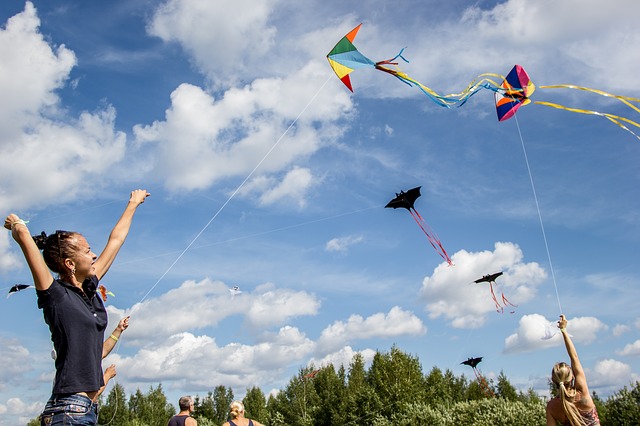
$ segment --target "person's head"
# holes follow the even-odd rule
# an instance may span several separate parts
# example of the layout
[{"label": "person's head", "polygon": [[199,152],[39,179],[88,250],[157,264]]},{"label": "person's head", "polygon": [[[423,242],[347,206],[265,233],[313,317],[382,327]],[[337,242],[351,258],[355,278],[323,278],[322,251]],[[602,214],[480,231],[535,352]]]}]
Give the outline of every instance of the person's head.
[{"label": "person's head", "polygon": [[180,411],[188,411],[192,412],[193,410],[194,401],[192,397],[190,396],[184,396],[179,399],[179,405]]},{"label": "person's head", "polygon": [[575,404],[576,390],[574,387],[574,375],[571,366],[563,362],[560,362],[554,365],[551,378],[555,388],[557,389],[557,396],[561,399],[563,408],[566,415],[572,425],[580,425],[584,424],[578,409]]},{"label": "person's head", "polygon": [[233,401],[230,405],[230,416],[233,420],[237,418],[241,415],[244,415],[244,407],[243,402],[235,400],[237,401]]},{"label": "person's head", "polygon": [[573,382],[574,376],[571,367],[567,364],[563,362],[559,362],[553,366],[551,378],[554,384],[560,388],[564,387],[567,389],[573,388]]},{"label": "person's head", "polygon": [[57,230],[54,234],[47,236],[43,231],[40,235],[32,237],[36,244],[42,251],[45,262],[51,271],[55,272],[62,278],[70,279],[74,275],[77,280],[81,282],[86,278],[95,274],[93,264],[97,256],[92,251],[86,239],[80,234],[76,232],[70,232]]}]

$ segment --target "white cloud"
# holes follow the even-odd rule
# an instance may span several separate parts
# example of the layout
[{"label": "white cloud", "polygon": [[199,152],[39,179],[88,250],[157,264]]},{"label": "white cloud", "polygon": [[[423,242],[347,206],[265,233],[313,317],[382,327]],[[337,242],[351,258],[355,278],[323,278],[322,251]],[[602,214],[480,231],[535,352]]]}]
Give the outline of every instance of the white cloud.
[{"label": "white cloud", "polygon": [[[555,325],[555,322],[547,320],[544,316],[537,314],[524,315],[520,320],[518,328],[515,333],[508,336],[505,340],[504,353],[513,353],[526,352],[562,345],[563,341],[562,336],[558,333],[552,335],[551,338],[546,339],[549,325]],[[596,338],[599,331],[607,330],[607,326],[595,317],[579,317],[568,320],[567,331],[571,334],[573,342],[587,344],[593,342]]]},{"label": "white cloud", "polygon": [[4,390],[7,385],[15,384],[21,382],[24,373],[32,369],[32,362],[30,362],[30,354],[27,348],[23,346],[15,339],[8,339],[0,336],[0,359],[2,359],[5,366],[10,366],[10,368],[3,368],[0,372],[0,390]]},{"label": "white cloud", "polygon": [[353,358],[356,354],[360,354],[362,356],[365,366],[369,365],[376,353],[376,351],[372,349],[365,349],[358,351],[354,351],[351,346],[345,346],[337,351],[326,355],[323,358],[317,359],[313,357],[309,360],[308,365],[312,365],[316,367],[323,367],[329,365],[333,365],[336,370],[343,366],[348,371],[350,363],[352,362]]},{"label": "white cloud", "polygon": [[381,313],[377,313],[366,318],[359,315],[351,315],[346,322],[340,321],[335,322],[323,330],[317,344],[317,352],[326,353],[334,351],[348,342],[352,342],[359,339],[366,339],[376,337],[391,337],[403,335],[421,335],[427,332],[427,328],[420,319],[411,312],[404,310],[396,306],[390,310],[388,314]]},{"label": "white cloud", "polygon": [[630,344],[628,344],[621,350],[616,352],[620,355],[625,356],[636,356],[640,355],[640,340],[636,340],[636,341]]},{"label": "white cloud", "polygon": [[125,134],[114,130],[115,110],[109,106],[94,113],[83,112],[78,118],[70,118],[66,116],[55,91],[62,88],[76,62],[74,54],[63,45],[56,48],[50,45],[39,32],[39,20],[32,3],[26,3],[24,11],[11,18],[4,29],[0,29],[0,55],[3,59],[0,63],[0,91],[9,102],[3,102],[0,106],[0,148],[4,154],[0,157],[0,179],[3,183],[3,190],[0,196],[0,210],[19,209],[68,201],[95,190],[95,186],[86,185],[87,180],[108,170],[124,156]]},{"label": "white cloud", "polygon": [[629,365],[613,359],[603,359],[605,360],[598,361],[592,371],[586,371],[587,377],[590,387],[595,388],[601,387],[602,388],[613,387],[618,390],[623,385],[638,380],[638,375],[634,373]]},{"label": "white cloud", "polygon": [[431,319],[442,316],[451,321],[451,325],[457,328],[477,328],[484,324],[489,313],[495,314],[497,309],[492,297],[489,283],[474,283],[475,280],[485,275],[502,271],[504,272],[492,286],[497,299],[504,308],[504,313],[519,309],[507,305],[502,300],[502,294],[510,302],[516,305],[521,305],[535,297],[537,287],[546,277],[545,271],[535,262],[523,263],[523,254],[517,244],[497,242],[493,252],[487,251],[474,253],[462,250],[451,256],[455,266],[450,267],[445,263],[440,264],[431,276],[425,277],[421,291],[422,298],[427,302],[426,308]]},{"label": "white cloud", "polygon": [[326,243],[325,248],[326,251],[340,252],[344,253],[348,251],[349,247],[355,244],[357,244],[363,241],[363,236],[358,235],[356,236],[349,236],[337,238],[332,239]]},{"label": "white cloud", "polygon": [[263,341],[253,345],[234,343],[221,347],[216,344],[215,339],[207,336],[198,336],[185,332],[174,335],[156,344],[146,346],[131,357],[124,357],[116,354],[110,356],[108,361],[116,364],[119,376],[131,383],[155,383],[170,380],[185,388],[198,389],[210,389],[213,383],[224,383],[228,386],[241,389],[246,388],[246,383],[262,383],[274,380],[292,363],[300,363],[314,348],[315,344],[296,328],[288,326],[282,328],[276,333],[268,333],[263,336]]},{"label": "white cloud", "polygon": [[[296,316],[316,315],[321,303],[316,297],[306,292],[275,288],[272,284],[259,286],[252,292],[245,291],[241,294],[234,296],[230,294],[228,286],[221,282],[204,279],[198,282],[190,280],[158,297],[135,304],[129,311],[124,311],[112,305],[108,306],[110,323],[114,324],[127,314],[132,316],[130,328],[125,332],[128,342],[139,345],[151,339],[162,340],[168,336],[182,331],[195,330],[217,325],[221,321],[229,316],[236,315],[243,317],[248,324],[254,327],[262,327],[277,326]],[[163,312],[160,317],[157,312]]]},{"label": "white cloud", "polygon": [[10,232],[0,232],[0,272],[5,272],[11,270],[21,268],[24,264],[23,260],[14,252],[10,251],[10,241],[13,241]]},{"label": "white cloud", "polygon": [[[266,192],[260,197],[261,204],[270,204],[286,196],[301,196],[313,183],[313,175],[309,169],[295,166],[295,161],[301,161],[316,151],[324,141],[333,138],[344,130],[332,123],[343,118],[343,113],[351,108],[351,101],[344,93],[331,95],[327,90],[315,93],[319,98],[309,106],[317,86],[305,80],[317,83],[323,73],[318,65],[303,69],[285,79],[267,79],[257,80],[242,89],[229,89],[221,99],[216,99],[199,87],[184,83],[171,94],[172,105],[166,112],[165,121],[156,121],[150,125],[135,125],[134,132],[138,143],[155,143],[158,149],[153,164],[155,174],[165,181],[165,186],[172,190],[191,190],[207,188],[224,178],[241,176],[255,179],[248,185],[248,189],[261,189]],[[264,178],[272,173],[280,173],[284,170],[289,170],[280,184],[273,184],[273,178]],[[298,116],[306,109],[305,115]],[[334,108],[326,108],[329,103]]]},{"label": "white cloud", "polygon": [[[276,28],[268,23],[268,19],[277,3],[275,0],[268,0],[257,2],[250,0],[242,0],[230,2],[211,2],[207,0],[169,0],[156,9],[153,17],[147,29],[150,34],[159,37],[165,41],[176,41],[191,55],[198,68],[205,74],[214,79],[237,80],[239,73],[250,71],[250,65],[259,63],[274,44]],[[252,55],[246,55],[249,50]]]},{"label": "white cloud", "polygon": [[286,174],[281,182],[265,191],[260,198],[260,205],[270,205],[285,199],[290,199],[293,201],[289,204],[296,204],[301,208],[306,205],[305,194],[312,185],[313,180],[313,176],[310,170],[306,168],[295,167]]},{"label": "white cloud", "polygon": [[[20,398],[14,397],[8,399],[5,404],[0,404],[0,414],[7,416],[16,416],[20,424],[25,424],[40,414],[44,408],[45,403],[40,402],[26,403]],[[10,425],[11,420],[6,419],[10,421],[6,423],[0,418],[0,425]]]},{"label": "white cloud", "polygon": [[612,334],[616,337],[618,337],[630,331],[630,327],[628,325],[622,324],[619,324],[615,325],[612,331]]}]

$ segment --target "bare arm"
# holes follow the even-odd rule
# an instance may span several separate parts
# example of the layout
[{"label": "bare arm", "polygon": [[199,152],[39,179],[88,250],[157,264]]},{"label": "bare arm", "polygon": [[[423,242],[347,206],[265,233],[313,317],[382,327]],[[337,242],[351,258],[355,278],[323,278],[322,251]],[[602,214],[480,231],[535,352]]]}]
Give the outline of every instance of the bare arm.
[{"label": "bare arm", "polygon": [[96,402],[101,394],[103,393],[106,387],[111,379],[116,376],[116,368],[114,364],[113,364],[108,367],[107,368],[103,374],[104,385],[100,388],[92,399],[93,402]]},{"label": "bare arm", "polygon": [[589,396],[588,388],[585,374],[574,345],[569,335],[566,330],[567,321],[564,315],[561,315],[558,324],[561,331],[561,334],[564,340],[565,346],[571,362],[571,365],[575,379],[574,384],[575,388],[583,394],[583,396]]},{"label": "bare arm", "polygon": [[[120,337],[123,331],[127,329],[129,325],[129,316],[128,316],[119,321],[118,326],[114,330],[112,334],[104,341],[103,345],[102,358],[104,359],[112,350],[114,348],[117,341]],[[115,336],[115,340],[113,337],[110,336]]]},{"label": "bare arm", "polygon": [[34,241],[26,224],[15,214],[10,214],[5,220],[4,227],[11,230],[12,236],[20,247],[24,255],[32,275],[35,286],[37,290],[47,290],[51,285],[54,278],[46,264],[39,249]]},{"label": "bare arm", "polygon": [[145,190],[140,189],[132,191],[129,201],[123,213],[111,232],[106,245],[94,264],[96,272],[96,276],[99,280],[104,276],[114,261],[116,256],[128,235],[134,214],[138,206],[143,203],[150,194]]}]

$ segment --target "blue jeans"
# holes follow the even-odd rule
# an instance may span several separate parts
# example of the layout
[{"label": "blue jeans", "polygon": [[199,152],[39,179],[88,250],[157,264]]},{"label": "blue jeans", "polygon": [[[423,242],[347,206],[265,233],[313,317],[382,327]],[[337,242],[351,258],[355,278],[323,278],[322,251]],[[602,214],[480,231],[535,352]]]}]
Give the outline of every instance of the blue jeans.
[{"label": "blue jeans", "polygon": [[98,412],[97,403],[92,402],[88,397],[76,394],[68,395],[57,395],[53,394],[50,398],[46,405],[44,410],[40,417],[41,426],[61,426],[72,425],[93,426],[97,425],[98,419]]}]

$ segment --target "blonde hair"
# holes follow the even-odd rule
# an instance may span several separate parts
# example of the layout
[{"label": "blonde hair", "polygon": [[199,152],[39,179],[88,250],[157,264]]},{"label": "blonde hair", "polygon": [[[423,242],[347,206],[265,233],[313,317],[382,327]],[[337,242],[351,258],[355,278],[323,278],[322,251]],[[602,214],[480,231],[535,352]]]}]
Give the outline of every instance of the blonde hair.
[{"label": "blonde hair", "polygon": [[584,420],[575,404],[576,390],[573,385],[574,376],[571,367],[567,364],[563,362],[559,362],[553,367],[551,376],[553,384],[557,387],[559,396],[561,400],[565,414],[572,426],[584,426],[585,424]]},{"label": "blonde hair", "polygon": [[230,417],[234,420],[239,417],[240,413],[244,413],[244,407],[243,402],[235,400],[237,401],[233,401],[230,405]]}]

